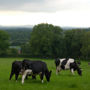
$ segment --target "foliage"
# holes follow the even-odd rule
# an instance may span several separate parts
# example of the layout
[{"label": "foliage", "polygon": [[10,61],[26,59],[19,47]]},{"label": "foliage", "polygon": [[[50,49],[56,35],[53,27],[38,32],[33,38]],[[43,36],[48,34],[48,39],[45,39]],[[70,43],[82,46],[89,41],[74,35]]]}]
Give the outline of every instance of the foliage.
[{"label": "foliage", "polygon": [[90,31],[89,31],[85,33],[83,37],[83,41],[82,39],[83,45],[81,51],[82,52],[82,56],[87,59],[89,59],[90,57]]},{"label": "foliage", "polygon": [[53,24],[49,24],[41,23],[43,24],[39,24],[35,26],[34,27],[32,33],[30,35],[31,39],[30,37],[30,43],[23,46],[22,50],[24,54],[29,55],[35,57],[52,58],[60,57],[61,58],[80,58],[78,59],[82,58],[85,59],[83,58],[87,58],[89,59],[90,57],[89,53],[90,54],[89,50],[90,52],[89,46],[90,48],[89,43],[90,42],[88,39],[87,41],[87,37],[89,40],[89,30],[81,29],[75,29],[63,31],[60,27],[52,25]]},{"label": "foliage", "polygon": [[[35,25],[32,31],[32,28],[17,28],[13,29],[13,28],[5,30],[6,31],[0,31],[0,55],[5,55],[18,56],[17,54],[18,53],[12,52],[16,50],[8,49],[9,44],[9,42],[11,46],[19,46],[21,51],[22,52],[18,55],[21,56],[29,57],[33,57],[50,58],[57,58],[55,57],[64,58],[75,58],[90,59],[90,28],[86,29],[80,29],[64,30],[58,26],[53,26],[55,25],[44,23],[40,23],[42,24]],[[8,35],[8,34],[10,35],[10,40]],[[16,52],[18,52],[17,50]]]},{"label": "foliage", "polygon": [[81,55],[81,51],[80,51],[82,47],[82,39],[85,32],[85,31],[78,29],[74,29],[76,30],[69,30],[65,32],[65,38],[64,38],[66,45],[66,49],[65,53],[66,51],[66,56],[68,57],[79,58]]},{"label": "foliage", "polygon": [[6,33],[7,31],[10,36],[10,42],[11,46],[19,46],[24,44],[28,42],[29,42],[30,36],[31,31],[32,33],[32,29],[30,28],[23,28],[19,29],[13,29],[15,30],[12,29],[8,30],[10,29],[6,30],[5,29]]},{"label": "foliage", "polygon": [[0,30],[0,56],[3,55],[5,55],[7,50],[9,46],[9,36],[7,32]]},{"label": "foliage", "polygon": [[7,51],[7,56],[10,56],[13,57],[11,56],[16,57],[18,56],[18,49],[14,48],[9,48]]},{"label": "foliage", "polygon": [[59,56],[57,55],[61,53],[59,53],[62,45],[61,46],[62,42],[62,29],[60,27],[51,25],[52,24],[39,24],[35,26],[34,26],[33,30],[31,34],[30,43],[30,48],[32,55],[43,57],[54,57]]},{"label": "foliage", "polygon": [[31,51],[30,53],[30,47],[29,43],[25,43],[27,44],[21,45],[21,55],[24,56],[30,56]]}]

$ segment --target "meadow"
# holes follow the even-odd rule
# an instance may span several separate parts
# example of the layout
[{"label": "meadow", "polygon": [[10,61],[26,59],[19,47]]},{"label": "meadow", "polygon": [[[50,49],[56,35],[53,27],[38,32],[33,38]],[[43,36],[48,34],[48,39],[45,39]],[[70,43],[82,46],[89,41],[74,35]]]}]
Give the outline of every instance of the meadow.
[{"label": "meadow", "polygon": [[27,81],[26,79],[25,82],[22,86],[21,81],[21,76],[19,76],[18,80],[16,83],[14,75],[12,79],[10,82],[9,77],[10,75],[12,62],[15,60],[22,60],[25,58],[0,58],[0,90],[61,90],[59,89],[64,90],[90,90],[90,66],[89,66],[87,61],[81,61],[81,63],[80,68],[81,66],[83,73],[82,71],[82,76],[80,76],[76,73],[78,72],[75,72],[75,76],[74,74],[73,76],[69,70],[65,71],[60,71],[62,72],[58,75],[56,75],[56,68],[54,62],[54,60],[44,59],[33,59],[32,57],[32,60],[42,60],[46,62],[49,69],[50,70],[52,70],[52,73],[50,82],[47,82],[45,76],[44,79],[44,83],[41,83],[41,81],[38,75],[36,80],[32,80],[32,79],[30,76]]}]

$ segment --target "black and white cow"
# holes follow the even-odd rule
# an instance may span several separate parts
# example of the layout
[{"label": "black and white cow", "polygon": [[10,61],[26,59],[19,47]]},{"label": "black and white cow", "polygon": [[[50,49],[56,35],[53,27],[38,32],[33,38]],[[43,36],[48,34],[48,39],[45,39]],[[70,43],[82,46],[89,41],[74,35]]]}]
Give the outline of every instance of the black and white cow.
[{"label": "black and white cow", "polygon": [[[12,77],[15,73],[15,79],[17,82],[18,76],[18,75],[22,75],[24,71],[22,68],[22,61],[14,61],[12,64],[11,72],[9,80],[11,80]],[[36,79],[36,77],[32,75],[32,79]],[[28,76],[30,76],[30,75],[29,73],[26,77],[27,80]]]},{"label": "black and white cow", "polygon": [[11,80],[12,77],[15,73],[15,77],[16,81],[17,81],[19,73],[20,75],[21,73],[22,65],[22,61],[14,61],[12,64],[11,72],[9,80]]},{"label": "black and white cow", "polygon": [[40,76],[40,78],[43,84],[43,79],[44,75],[45,75],[48,82],[50,81],[51,72],[53,71],[49,71],[45,62],[41,61],[32,61],[32,62],[28,60],[23,60],[22,65],[23,65],[23,69],[25,69],[25,72],[23,73],[22,80],[22,85],[24,82],[24,80],[27,74],[32,74],[34,76],[35,74],[35,77],[38,73]]},{"label": "black and white cow", "polygon": [[59,71],[60,72],[62,70],[66,70],[70,69],[70,70],[72,73],[73,75],[75,70],[77,70],[78,73],[81,77],[82,73],[82,72],[75,60],[71,58],[67,59],[63,58],[64,59],[59,59],[59,58],[55,60],[56,69],[56,73],[57,75]]}]

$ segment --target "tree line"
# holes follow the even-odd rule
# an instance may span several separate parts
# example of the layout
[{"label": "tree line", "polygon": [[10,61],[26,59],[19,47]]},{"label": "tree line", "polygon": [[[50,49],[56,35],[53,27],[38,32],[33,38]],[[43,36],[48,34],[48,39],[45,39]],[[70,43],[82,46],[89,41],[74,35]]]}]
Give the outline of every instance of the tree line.
[{"label": "tree line", "polygon": [[23,44],[24,44],[29,41],[30,37],[30,33],[32,32],[32,28],[12,28],[4,30],[9,34],[10,38],[10,45],[13,46],[19,46]]},{"label": "tree line", "polygon": [[[58,58],[56,57],[63,58],[69,58],[86,59],[90,59],[90,32],[89,30],[81,29],[64,30],[60,27],[59,26],[55,26],[51,24],[42,23],[42,24],[35,25],[33,28],[32,32],[30,33],[30,37],[28,41],[28,42],[25,43],[20,46],[21,47],[21,51],[20,55],[23,56],[35,57],[46,58]],[[8,43],[4,44],[7,46],[6,52],[7,54],[7,52],[11,53],[9,49],[11,48],[8,48],[7,47],[9,47],[9,39],[7,37],[7,41]],[[3,47],[2,47],[4,43],[0,39],[0,45],[1,43],[2,42],[2,46],[0,46],[0,55],[2,55],[1,52],[1,48],[3,52]],[[11,55],[15,55],[17,54],[18,56],[17,50],[15,49],[13,50],[12,50],[14,54]],[[6,36],[8,37],[7,35],[3,35],[2,33],[2,36]],[[5,33],[7,32],[3,31],[1,32],[5,32]],[[24,37],[23,38],[24,40]],[[4,42],[4,39],[3,40]]]}]

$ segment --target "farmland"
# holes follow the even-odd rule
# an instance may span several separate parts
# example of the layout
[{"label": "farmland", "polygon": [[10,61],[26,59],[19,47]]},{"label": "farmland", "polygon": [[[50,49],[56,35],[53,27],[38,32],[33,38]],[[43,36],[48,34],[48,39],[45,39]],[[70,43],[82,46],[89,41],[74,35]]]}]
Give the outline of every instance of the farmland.
[{"label": "farmland", "polygon": [[9,78],[11,70],[11,65],[14,60],[22,60],[25,58],[0,58],[0,90],[47,90],[45,89],[50,90],[60,90],[58,89],[65,90],[90,90],[90,66],[89,66],[87,61],[81,61],[81,65],[80,68],[81,66],[83,73],[82,71],[82,76],[79,76],[76,71],[74,77],[70,72],[69,70],[65,71],[60,71],[62,72],[58,75],[56,75],[56,69],[53,58],[52,60],[46,59],[39,59],[31,58],[31,60],[42,60],[46,62],[49,69],[50,70],[52,70],[51,81],[49,82],[47,82],[45,76],[44,79],[44,83],[42,84],[38,75],[36,80],[32,80],[32,79],[30,76],[27,81],[26,79],[25,82],[22,86],[21,81],[21,76],[19,76],[18,80],[16,83],[14,75],[11,81],[9,81]]}]

